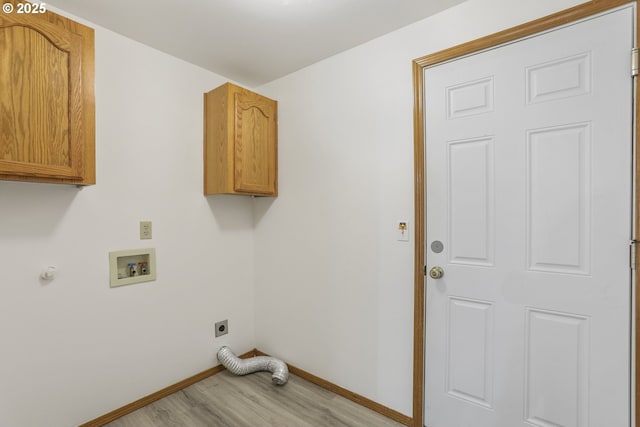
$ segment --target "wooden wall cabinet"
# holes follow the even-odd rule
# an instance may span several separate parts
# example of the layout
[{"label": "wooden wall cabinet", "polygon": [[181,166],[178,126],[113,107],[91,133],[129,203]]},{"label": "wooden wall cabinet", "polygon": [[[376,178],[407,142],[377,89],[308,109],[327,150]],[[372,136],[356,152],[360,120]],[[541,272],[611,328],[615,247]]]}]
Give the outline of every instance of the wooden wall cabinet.
[{"label": "wooden wall cabinet", "polygon": [[204,95],[204,195],[233,194],[263,196],[277,196],[277,102],[253,92],[230,83],[226,83]]},{"label": "wooden wall cabinet", "polygon": [[[94,30],[54,13],[40,9],[33,13],[39,6],[22,1],[4,0],[4,4],[14,5],[11,13],[0,13],[0,179],[85,185],[95,184],[95,113],[94,90]],[[31,13],[21,13],[27,11],[26,6]]]}]

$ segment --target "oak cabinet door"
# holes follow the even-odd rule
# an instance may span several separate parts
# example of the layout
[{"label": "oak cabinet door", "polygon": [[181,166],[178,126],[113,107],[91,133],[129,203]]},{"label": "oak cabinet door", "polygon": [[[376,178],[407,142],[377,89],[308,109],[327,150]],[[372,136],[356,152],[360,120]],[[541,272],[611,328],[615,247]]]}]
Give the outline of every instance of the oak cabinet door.
[{"label": "oak cabinet door", "polygon": [[276,164],[276,142],[277,134],[275,118],[276,113],[274,102],[254,93],[247,91],[237,91],[235,95],[235,102],[234,111],[235,115],[234,146],[235,151],[234,162],[234,170],[235,174],[234,187],[236,191],[257,194],[276,194],[276,178],[275,174]]},{"label": "oak cabinet door", "polygon": [[0,14],[0,179],[87,184],[95,183],[95,137],[93,87],[93,30],[50,12],[41,15],[31,14]]},{"label": "oak cabinet door", "polygon": [[258,94],[230,83],[227,83],[205,94],[204,143],[204,195],[217,194],[231,194],[265,196],[277,196],[277,102]]}]

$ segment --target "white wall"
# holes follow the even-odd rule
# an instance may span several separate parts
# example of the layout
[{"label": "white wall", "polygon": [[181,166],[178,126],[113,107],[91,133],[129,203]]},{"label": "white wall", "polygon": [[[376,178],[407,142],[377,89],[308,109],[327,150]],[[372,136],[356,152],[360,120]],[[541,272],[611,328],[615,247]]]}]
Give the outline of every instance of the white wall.
[{"label": "white wall", "polygon": [[413,329],[413,242],[396,241],[397,222],[405,219],[413,226],[413,104],[411,60],[516,25],[580,3],[574,0],[532,2],[527,0],[471,0],[449,10],[258,88],[260,92],[279,100],[279,197],[275,200],[255,200],[256,338],[259,349],[283,358],[290,363],[405,414],[411,415]]},{"label": "white wall", "polygon": [[[397,221],[406,219],[413,228],[412,59],[578,4],[578,0],[471,0],[447,11],[256,89],[279,100],[279,198],[202,197],[202,93],[222,83],[225,79],[100,28],[96,28],[97,185],[85,188],[0,181],[0,425],[30,427],[77,425],[217,364],[215,350],[226,343],[239,353],[255,347],[401,412],[411,415],[413,296],[413,242],[396,242]],[[110,290],[108,283],[108,251],[155,246],[158,259],[158,281]],[[39,271],[48,264],[58,265],[59,277],[49,284],[38,280]],[[213,340],[213,323],[228,317],[231,333],[223,339]],[[154,240],[138,240],[138,221],[153,220]]]},{"label": "white wall", "polygon": [[[253,211],[249,197],[202,196],[202,94],[227,80],[98,27],[96,33],[97,185],[79,189],[72,186],[6,182],[0,182],[0,386],[0,425],[25,427],[72,426],[94,418],[217,364],[215,353],[225,343],[240,354],[254,347],[253,252]],[[158,264],[156,282],[110,289],[108,276],[108,251],[155,246]],[[153,220],[154,239],[142,241],[137,237],[139,220]],[[39,280],[40,269],[50,264],[58,266],[59,276],[49,284]],[[214,321],[229,319],[231,334],[214,340]]]}]

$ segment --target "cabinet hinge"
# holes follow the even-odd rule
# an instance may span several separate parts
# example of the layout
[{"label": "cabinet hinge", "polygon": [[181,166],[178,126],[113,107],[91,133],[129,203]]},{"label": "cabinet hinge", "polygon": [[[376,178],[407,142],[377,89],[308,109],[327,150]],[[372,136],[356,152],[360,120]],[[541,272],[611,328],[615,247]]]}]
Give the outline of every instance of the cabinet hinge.
[{"label": "cabinet hinge", "polygon": [[423,273],[426,277],[427,273],[427,267],[425,264],[423,267]]},{"label": "cabinet hinge", "polygon": [[637,255],[637,247],[638,241],[633,239],[630,243],[630,268],[634,271],[637,267],[637,261],[636,263]]},{"label": "cabinet hinge", "polygon": [[631,51],[631,76],[634,77],[638,75],[639,73],[639,53],[638,48],[633,48]]}]

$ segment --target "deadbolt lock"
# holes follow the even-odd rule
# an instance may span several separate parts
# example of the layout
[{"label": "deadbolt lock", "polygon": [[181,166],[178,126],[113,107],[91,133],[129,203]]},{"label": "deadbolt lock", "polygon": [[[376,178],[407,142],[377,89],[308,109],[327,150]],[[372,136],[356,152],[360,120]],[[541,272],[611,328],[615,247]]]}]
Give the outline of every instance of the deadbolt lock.
[{"label": "deadbolt lock", "polygon": [[437,266],[435,266],[431,268],[429,272],[429,276],[433,279],[439,279],[443,277],[444,275],[444,271],[441,267]]}]

